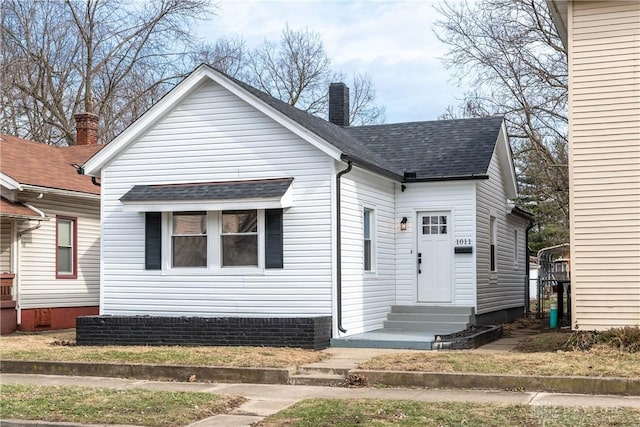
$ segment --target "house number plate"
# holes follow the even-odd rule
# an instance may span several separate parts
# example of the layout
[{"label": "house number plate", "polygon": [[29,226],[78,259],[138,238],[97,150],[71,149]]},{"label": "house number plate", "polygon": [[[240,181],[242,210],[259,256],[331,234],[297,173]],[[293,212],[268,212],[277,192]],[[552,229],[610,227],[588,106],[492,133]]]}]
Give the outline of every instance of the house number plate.
[{"label": "house number plate", "polygon": [[470,238],[456,238],[455,241],[456,246],[467,246],[472,245],[472,239]]}]

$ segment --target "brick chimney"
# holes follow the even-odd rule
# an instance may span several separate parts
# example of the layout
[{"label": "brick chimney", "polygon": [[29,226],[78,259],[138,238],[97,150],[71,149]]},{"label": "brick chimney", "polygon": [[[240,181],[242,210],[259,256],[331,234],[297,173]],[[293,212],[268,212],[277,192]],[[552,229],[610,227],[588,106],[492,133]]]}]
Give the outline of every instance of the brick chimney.
[{"label": "brick chimney", "polygon": [[343,83],[331,83],[329,89],[329,122],[341,126],[349,126],[349,88]]},{"label": "brick chimney", "polygon": [[83,145],[96,145],[98,142],[98,126],[99,116],[91,113],[81,113],[74,115],[76,122],[76,129],[77,133],[76,138],[76,145],[80,146]]}]

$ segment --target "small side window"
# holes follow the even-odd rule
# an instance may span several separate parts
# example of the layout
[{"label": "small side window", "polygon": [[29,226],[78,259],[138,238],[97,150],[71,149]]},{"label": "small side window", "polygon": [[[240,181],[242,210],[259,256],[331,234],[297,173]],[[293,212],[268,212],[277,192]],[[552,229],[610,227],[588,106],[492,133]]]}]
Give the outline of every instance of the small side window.
[{"label": "small side window", "polygon": [[489,229],[490,237],[489,235],[490,241],[490,272],[497,272],[497,263],[496,256],[497,258],[496,247],[497,234],[496,225],[496,217],[490,217],[490,225]]},{"label": "small side window", "polygon": [[374,271],[375,259],[375,222],[375,217],[373,209],[364,209],[363,220],[363,242],[364,264],[364,271]]},{"label": "small side window", "polygon": [[57,216],[56,221],[56,234],[57,238],[56,249],[56,278],[67,279],[73,279],[77,278],[77,218]]}]

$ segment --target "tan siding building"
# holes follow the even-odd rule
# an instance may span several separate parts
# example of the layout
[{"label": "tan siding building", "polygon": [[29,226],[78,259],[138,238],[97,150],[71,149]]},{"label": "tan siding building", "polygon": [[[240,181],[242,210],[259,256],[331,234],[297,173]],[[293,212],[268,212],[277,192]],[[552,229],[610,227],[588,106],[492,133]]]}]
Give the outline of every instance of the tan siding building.
[{"label": "tan siding building", "polygon": [[572,322],[575,329],[604,329],[629,325],[640,325],[640,2],[635,1],[550,1],[549,4],[561,33],[566,27],[566,44],[569,54],[569,118],[572,287]]}]

